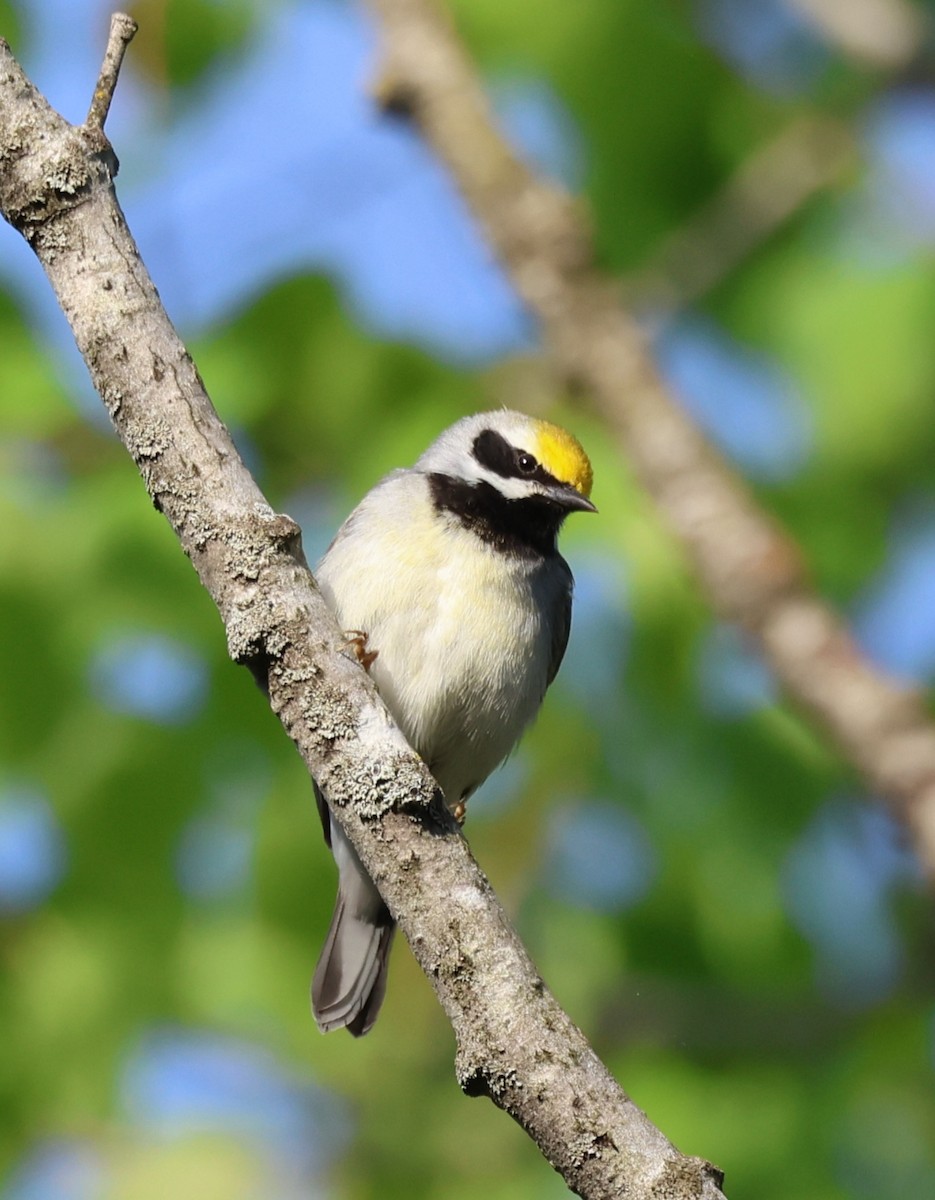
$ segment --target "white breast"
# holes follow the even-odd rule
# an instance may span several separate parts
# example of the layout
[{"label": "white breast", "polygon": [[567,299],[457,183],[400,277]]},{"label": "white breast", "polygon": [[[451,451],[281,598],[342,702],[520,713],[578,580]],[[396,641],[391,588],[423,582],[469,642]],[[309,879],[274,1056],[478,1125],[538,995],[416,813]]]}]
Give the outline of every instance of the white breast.
[{"label": "white breast", "polygon": [[[373,490],[353,513],[316,572],[323,593],[343,628],[365,631],[369,649],[378,653],[370,671],[387,705],[409,741],[428,763],[452,806],[475,789],[507,755],[539,707],[547,682],[552,638],[542,619],[542,566],[507,557],[432,509],[424,476],[400,471]],[[533,588],[539,589],[539,603],[533,603]]]}]

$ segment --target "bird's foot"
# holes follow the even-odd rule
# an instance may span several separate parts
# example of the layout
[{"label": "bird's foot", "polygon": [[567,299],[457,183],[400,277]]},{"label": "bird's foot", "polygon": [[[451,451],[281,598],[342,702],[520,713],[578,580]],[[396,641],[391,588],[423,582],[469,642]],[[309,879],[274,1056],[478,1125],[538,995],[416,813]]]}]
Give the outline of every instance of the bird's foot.
[{"label": "bird's foot", "polygon": [[356,657],[365,670],[369,672],[370,668],[378,655],[378,650],[367,650],[368,636],[366,632],[358,630],[345,630],[346,645],[353,648]]},{"label": "bird's foot", "polygon": [[464,824],[466,817],[466,800],[462,799],[452,808],[452,813],[459,826]]}]

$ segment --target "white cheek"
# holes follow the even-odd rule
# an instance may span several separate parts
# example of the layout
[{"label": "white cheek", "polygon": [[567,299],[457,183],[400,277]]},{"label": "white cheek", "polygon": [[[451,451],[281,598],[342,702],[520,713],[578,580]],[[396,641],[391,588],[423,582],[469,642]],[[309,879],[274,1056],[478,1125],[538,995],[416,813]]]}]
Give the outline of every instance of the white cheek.
[{"label": "white cheek", "polygon": [[490,484],[505,497],[510,500],[515,500],[527,498],[535,493],[536,489],[535,485],[526,480],[518,478],[506,478],[489,474],[483,474],[482,479]]}]

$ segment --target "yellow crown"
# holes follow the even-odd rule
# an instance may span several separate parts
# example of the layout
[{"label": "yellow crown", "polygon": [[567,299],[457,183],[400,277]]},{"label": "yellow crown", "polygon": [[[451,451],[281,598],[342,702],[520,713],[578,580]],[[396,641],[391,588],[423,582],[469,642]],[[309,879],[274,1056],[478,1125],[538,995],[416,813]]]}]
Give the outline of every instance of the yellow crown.
[{"label": "yellow crown", "polygon": [[538,458],[546,470],[560,481],[572,485],[584,498],[589,498],[592,486],[593,474],[590,462],[584,450],[576,438],[561,427],[545,421],[537,421],[536,426]]}]

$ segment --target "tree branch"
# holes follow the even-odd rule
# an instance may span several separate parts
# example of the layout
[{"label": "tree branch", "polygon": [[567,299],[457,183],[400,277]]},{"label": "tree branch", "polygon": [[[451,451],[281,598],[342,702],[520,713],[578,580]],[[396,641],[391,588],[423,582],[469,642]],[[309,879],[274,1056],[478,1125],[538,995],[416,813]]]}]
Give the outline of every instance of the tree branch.
[{"label": "tree branch", "polygon": [[137,24],[129,15],[117,12],[112,15],[109,37],[102,66],[85,123],[86,127],[102,131],[110,108],[126,49],[138,30]]},{"label": "tree branch", "polygon": [[700,434],[661,380],[639,327],[619,303],[614,286],[591,267],[590,239],[578,206],[564,192],[536,177],[519,159],[496,128],[476,74],[445,15],[432,0],[368,0],[383,24],[384,58],[376,93],[386,108],[411,115],[434,150],[446,164],[521,296],[539,319],[557,370],[574,388],[589,396],[614,433],[640,480],[683,545],[719,614],[750,632],[790,697],[811,715],[909,831],[928,877],[935,882],[935,728],[919,695],[892,681],[863,655],[843,622],[812,590],[796,544],[755,502],[744,484]]},{"label": "tree branch", "polygon": [[457,1041],[457,1075],[465,1093],[487,1095],[522,1125],[573,1189],[583,1196],[717,1200],[721,1175],[708,1163],[681,1155],[624,1094],[542,982],[439,797],[435,782],[393,724],[368,677],[353,660],[305,565],[297,525],[271,509],[247,471],[203,387],[199,374],[166,315],[130,234],[111,185],[115,161],[102,129],[130,24],[116,24],[87,126],[72,127],[53,111],[24,75],[5,42],[0,41],[0,211],[31,245],[49,277],[102,399],[157,508],[165,515],[225,622],[230,655],[253,671],[312,774],[338,805],[337,815],[406,935],[453,1025]]}]

